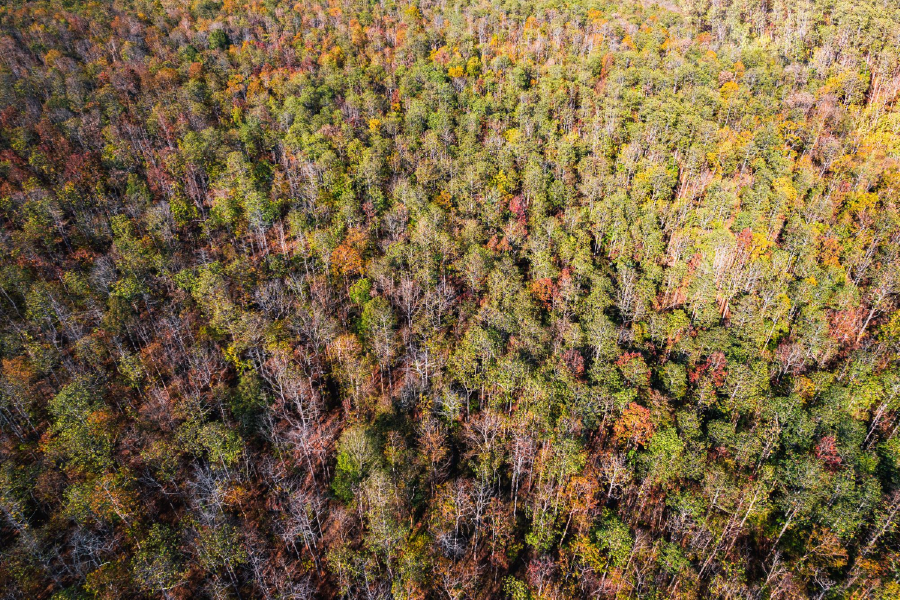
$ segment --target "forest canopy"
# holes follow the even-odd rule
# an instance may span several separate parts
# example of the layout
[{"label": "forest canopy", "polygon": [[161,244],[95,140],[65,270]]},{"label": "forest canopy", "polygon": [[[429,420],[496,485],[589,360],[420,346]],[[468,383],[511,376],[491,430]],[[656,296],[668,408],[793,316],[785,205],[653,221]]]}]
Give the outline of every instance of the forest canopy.
[{"label": "forest canopy", "polygon": [[566,598],[897,599],[900,591],[900,4],[893,0],[309,0],[295,3],[272,0],[14,0],[0,9],[0,599],[172,598],[561,599]]}]

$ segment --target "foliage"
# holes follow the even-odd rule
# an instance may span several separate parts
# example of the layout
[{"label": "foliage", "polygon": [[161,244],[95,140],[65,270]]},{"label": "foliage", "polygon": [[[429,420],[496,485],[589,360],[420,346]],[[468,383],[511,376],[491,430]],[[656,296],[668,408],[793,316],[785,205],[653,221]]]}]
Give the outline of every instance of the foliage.
[{"label": "foliage", "polygon": [[417,2],[150,1],[17,0],[0,6],[0,369],[0,596],[12,598],[315,598],[895,598],[900,590],[900,57],[900,5],[882,0]]}]

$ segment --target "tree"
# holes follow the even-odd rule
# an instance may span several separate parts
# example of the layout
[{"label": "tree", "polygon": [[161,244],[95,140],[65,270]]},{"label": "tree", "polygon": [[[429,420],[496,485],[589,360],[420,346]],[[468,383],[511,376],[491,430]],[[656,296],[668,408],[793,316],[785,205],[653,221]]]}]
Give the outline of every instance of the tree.
[{"label": "tree", "polygon": [[167,595],[169,591],[183,583],[185,574],[182,568],[182,558],[178,550],[176,533],[164,525],[154,524],[141,544],[138,552],[133,559],[133,566],[135,577],[141,588],[149,592],[156,592]]}]

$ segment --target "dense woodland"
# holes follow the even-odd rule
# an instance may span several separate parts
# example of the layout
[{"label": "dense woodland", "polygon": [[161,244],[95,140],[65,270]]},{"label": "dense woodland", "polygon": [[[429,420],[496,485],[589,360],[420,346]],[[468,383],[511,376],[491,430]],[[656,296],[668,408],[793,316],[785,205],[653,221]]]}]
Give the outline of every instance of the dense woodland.
[{"label": "dense woodland", "polygon": [[53,0],[0,5],[0,599],[164,598],[510,598],[515,600],[577,598],[900,598],[900,6],[895,0],[425,0],[419,1]]}]

